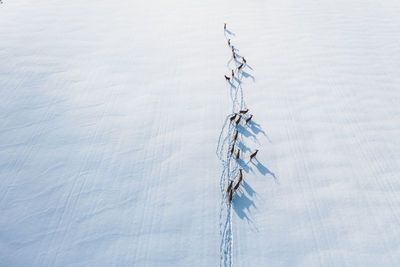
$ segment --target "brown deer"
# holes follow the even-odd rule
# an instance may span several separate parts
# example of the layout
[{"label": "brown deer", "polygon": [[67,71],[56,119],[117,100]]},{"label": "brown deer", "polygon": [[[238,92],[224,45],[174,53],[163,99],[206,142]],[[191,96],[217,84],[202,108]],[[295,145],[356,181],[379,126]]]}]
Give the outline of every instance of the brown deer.
[{"label": "brown deer", "polygon": [[237,114],[236,113],[231,117],[230,118],[230,122],[231,122],[236,118]]},{"label": "brown deer", "polygon": [[224,75],[226,80],[229,81],[230,81],[230,77],[228,77],[225,75]]},{"label": "brown deer", "polygon": [[224,30],[226,30],[226,23],[224,23]]},{"label": "brown deer", "polygon": [[231,48],[233,53],[234,53],[234,46],[231,47],[233,48]]},{"label": "brown deer", "polygon": [[236,154],[236,159],[239,159],[240,154],[240,150],[239,148]]},{"label": "brown deer", "polygon": [[234,187],[234,191],[236,191],[240,185],[241,182],[243,178],[242,171],[242,169],[240,169],[240,171],[238,181],[236,185]]},{"label": "brown deer", "polygon": [[233,54],[233,58],[236,59],[236,56],[234,51]]},{"label": "brown deer", "polygon": [[233,193],[232,188],[229,192],[229,203],[231,203],[233,198]]},{"label": "brown deer", "polygon": [[256,156],[259,150],[257,149],[255,152],[250,155],[250,161]]},{"label": "brown deer", "polygon": [[231,150],[230,151],[231,156],[232,155],[234,151],[235,144],[233,144]]},{"label": "brown deer", "polygon": [[246,122],[247,125],[251,120],[253,116],[252,114],[250,117],[245,120]]},{"label": "brown deer", "polygon": [[238,130],[236,130],[236,132],[234,136],[234,140],[236,141],[238,136]]},{"label": "brown deer", "polygon": [[240,71],[244,64],[242,63],[238,68],[239,72]]},{"label": "brown deer", "polygon": [[234,71],[232,69],[232,78],[234,78]]},{"label": "brown deer", "polygon": [[240,110],[241,115],[242,114],[245,114],[250,110],[248,109],[244,110]]},{"label": "brown deer", "polygon": [[239,115],[239,119],[236,121],[236,125],[238,125],[239,124],[241,119],[241,115]]},{"label": "brown deer", "polygon": [[226,193],[230,193],[228,192],[231,191],[233,183],[233,180],[231,180],[227,188]]},{"label": "brown deer", "polygon": [[243,63],[246,64],[247,63],[244,57],[242,57]]},{"label": "brown deer", "polygon": [[231,43],[229,38],[228,41],[228,46],[231,46]]}]

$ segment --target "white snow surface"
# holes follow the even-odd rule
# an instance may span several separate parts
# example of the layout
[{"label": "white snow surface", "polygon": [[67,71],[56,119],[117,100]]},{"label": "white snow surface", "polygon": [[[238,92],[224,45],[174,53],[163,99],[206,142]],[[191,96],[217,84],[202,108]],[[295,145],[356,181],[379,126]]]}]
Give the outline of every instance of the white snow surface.
[{"label": "white snow surface", "polygon": [[232,209],[232,266],[399,266],[400,255],[400,0],[268,0],[232,1],[90,0],[4,0],[0,7],[0,266],[211,266],[226,265],[221,260],[221,202],[220,179],[223,167],[216,154],[220,134],[226,118],[233,110],[229,86],[222,75],[230,75],[231,54],[223,29],[224,21],[234,34],[230,37],[239,54],[246,57],[251,75],[243,79],[242,86],[246,104],[263,133],[249,129],[251,136],[242,138],[251,152],[258,147],[258,164],[249,163],[249,170],[243,174],[246,184],[234,198]]}]

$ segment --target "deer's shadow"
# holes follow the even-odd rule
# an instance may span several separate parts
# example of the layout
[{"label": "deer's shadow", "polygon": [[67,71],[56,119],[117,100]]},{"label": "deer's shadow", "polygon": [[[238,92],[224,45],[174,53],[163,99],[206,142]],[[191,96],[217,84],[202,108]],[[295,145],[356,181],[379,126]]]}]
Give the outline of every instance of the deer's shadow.
[{"label": "deer's shadow", "polygon": [[236,89],[238,88],[229,80],[228,82],[231,88]]},{"label": "deer's shadow", "polygon": [[240,158],[236,160],[238,161],[237,162],[240,167],[247,173],[252,172],[252,173],[254,172],[250,166]]},{"label": "deer's shadow", "polygon": [[252,187],[244,180],[243,179],[242,186],[250,197],[256,196],[255,195],[256,193]]},{"label": "deer's shadow", "polygon": [[241,219],[245,219],[249,221],[252,220],[249,218],[250,212],[250,208],[252,207],[256,208],[254,201],[249,198],[248,198],[244,192],[240,193],[237,193],[234,198],[233,201],[233,208],[236,213],[239,217]]},{"label": "deer's shadow", "polygon": [[254,76],[250,74],[245,71],[242,71],[242,73],[243,77],[247,78],[251,78],[254,82],[255,81],[255,77]]},{"label": "deer's shadow", "polygon": [[245,67],[247,67],[252,70],[254,69],[249,65],[248,65],[246,62]]},{"label": "deer's shadow", "polygon": [[278,179],[276,175],[264,165],[256,158],[255,157],[256,164],[254,161],[250,161],[257,169],[263,176],[269,175],[273,178],[276,183],[278,183]]},{"label": "deer's shadow", "polygon": [[252,198],[256,193],[244,180],[242,185],[244,189],[245,190],[240,190],[235,196],[233,200],[232,205],[234,211],[238,217],[242,220],[246,220],[247,222],[253,229],[254,230],[258,232],[258,230],[257,226],[252,219],[251,216],[252,209],[257,209],[256,205]]},{"label": "deer's shadow", "polygon": [[256,135],[255,135],[246,129],[246,128],[239,124],[239,125],[236,126],[236,128],[240,134],[241,134],[246,137],[251,137],[255,139],[256,137]]},{"label": "deer's shadow", "polygon": [[230,35],[234,36],[237,35],[233,32],[227,29],[225,29],[225,33],[229,34]]},{"label": "deer's shadow", "polygon": [[241,58],[243,57],[239,54],[235,52],[236,60],[235,58],[236,63],[240,64],[243,62],[238,61],[237,58]]},{"label": "deer's shadow", "polygon": [[240,149],[242,152],[243,153],[249,152],[251,151],[249,147],[248,147],[241,141],[240,140],[237,144],[237,145]]},{"label": "deer's shadow", "polygon": [[243,82],[241,80],[236,77],[234,77],[235,80],[239,85]]},{"label": "deer's shadow", "polygon": [[250,130],[256,135],[259,135],[257,134],[262,133],[265,137],[266,135],[265,131],[263,131],[259,126],[258,128],[257,124],[252,121],[250,121],[248,125],[249,125]]},{"label": "deer's shadow", "polygon": [[269,143],[273,143],[272,142],[266,133],[261,127],[260,124],[257,123],[253,120],[251,120],[247,125],[248,127],[256,136],[261,133],[263,135],[266,137]]}]

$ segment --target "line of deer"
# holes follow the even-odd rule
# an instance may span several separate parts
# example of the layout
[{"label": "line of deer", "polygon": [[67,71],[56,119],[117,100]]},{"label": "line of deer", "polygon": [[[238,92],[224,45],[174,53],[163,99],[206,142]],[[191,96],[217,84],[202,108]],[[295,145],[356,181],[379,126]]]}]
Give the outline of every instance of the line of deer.
[{"label": "line of deer", "polygon": [[[236,59],[236,56],[234,52],[234,47],[232,44],[232,48],[233,58]],[[245,65],[247,63],[244,57],[242,57],[242,60]],[[228,45],[230,48],[231,44],[231,40],[229,39],[228,39]],[[226,23],[224,23],[224,31],[226,31]],[[239,67],[239,71],[241,69],[243,64]]]},{"label": "line of deer", "polygon": [[[228,196],[229,203],[232,203],[234,193],[238,190],[243,180],[243,169],[240,169],[236,185],[233,184],[234,180],[230,180],[229,184],[226,190],[226,193]],[[252,119],[253,115],[248,116],[246,115],[249,111],[248,107],[247,109],[243,109],[238,112],[233,114],[229,119],[230,123],[235,122],[236,126],[237,127],[241,121],[242,117],[245,122],[246,126]],[[234,141],[230,150],[230,156],[232,157],[235,151],[235,145],[237,141],[239,132],[237,128],[233,137],[233,141]],[[228,39],[227,43],[231,49],[232,53],[232,57],[236,60],[236,55],[234,46],[231,43],[231,39]],[[242,56],[242,63],[236,68],[239,74],[242,69],[247,63],[246,59]],[[234,70],[232,68],[231,77],[224,75],[225,79],[228,81],[233,80],[235,76]],[[250,161],[252,161],[256,156],[259,150],[257,148],[254,153],[250,154]],[[237,161],[240,157],[240,148],[237,149],[235,157]],[[225,22],[224,24],[224,32],[227,28]]]}]

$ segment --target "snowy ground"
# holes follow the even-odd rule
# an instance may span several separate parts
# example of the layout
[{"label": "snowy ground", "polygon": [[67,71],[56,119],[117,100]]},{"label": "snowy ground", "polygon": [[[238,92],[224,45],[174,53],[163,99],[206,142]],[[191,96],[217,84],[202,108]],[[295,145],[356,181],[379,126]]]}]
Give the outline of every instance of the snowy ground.
[{"label": "snowy ground", "polygon": [[220,262],[221,163],[216,154],[220,134],[226,117],[233,110],[229,87],[222,75],[230,73],[226,65],[231,56],[223,31],[224,21],[235,35],[230,38],[240,54],[246,57],[255,79],[244,78],[242,85],[246,103],[263,133],[251,131],[246,144],[251,151],[259,147],[259,165],[250,164],[245,176],[246,185],[233,201],[232,224],[233,241],[232,264],[238,266],[396,266],[400,261],[400,15],[400,2],[395,0],[334,0],[203,1],[73,0],[4,0],[0,8],[0,266],[218,266]]}]

